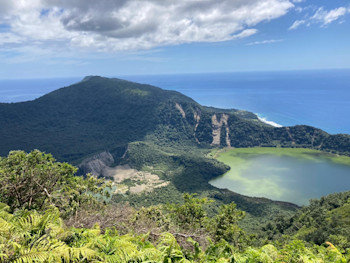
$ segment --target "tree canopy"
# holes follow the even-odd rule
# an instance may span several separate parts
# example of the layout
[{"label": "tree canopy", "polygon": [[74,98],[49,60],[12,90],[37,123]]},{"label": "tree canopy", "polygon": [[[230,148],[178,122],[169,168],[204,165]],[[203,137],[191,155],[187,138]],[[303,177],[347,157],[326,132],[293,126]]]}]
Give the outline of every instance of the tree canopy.
[{"label": "tree canopy", "polygon": [[104,181],[89,175],[82,177],[75,176],[76,168],[67,163],[56,162],[52,155],[41,152],[38,150],[34,150],[29,153],[22,151],[11,151],[8,156],[0,159],[0,201],[8,204],[12,211],[16,209],[33,209],[42,210],[50,206],[54,206],[58,208],[63,212],[68,213],[72,212],[82,205],[96,203],[97,198],[97,194],[104,195],[108,195],[108,186]]}]

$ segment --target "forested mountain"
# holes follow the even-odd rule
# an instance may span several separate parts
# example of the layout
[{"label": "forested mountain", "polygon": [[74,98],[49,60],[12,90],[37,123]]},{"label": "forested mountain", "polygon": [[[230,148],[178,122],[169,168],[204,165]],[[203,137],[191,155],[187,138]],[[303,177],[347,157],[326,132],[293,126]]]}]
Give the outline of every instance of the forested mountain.
[{"label": "forested mountain", "polygon": [[344,135],[330,135],[316,128],[305,126],[300,126],[281,128],[275,128],[260,122],[254,114],[245,111],[216,109],[202,106],[191,99],[175,91],[167,91],[148,85],[144,85],[118,79],[111,79],[94,76],[88,77],[78,83],[52,92],[33,101],[7,104],[0,104],[0,154],[4,157],[10,150],[19,149],[29,151],[35,148],[52,153],[59,160],[77,163],[87,156],[107,150],[117,157],[129,143],[136,141],[150,141],[158,145],[174,145],[178,144],[203,147],[211,145],[220,146],[244,147],[259,146],[297,146],[317,148],[323,150],[336,151],[346,154],[350,154],[350,136]]}]

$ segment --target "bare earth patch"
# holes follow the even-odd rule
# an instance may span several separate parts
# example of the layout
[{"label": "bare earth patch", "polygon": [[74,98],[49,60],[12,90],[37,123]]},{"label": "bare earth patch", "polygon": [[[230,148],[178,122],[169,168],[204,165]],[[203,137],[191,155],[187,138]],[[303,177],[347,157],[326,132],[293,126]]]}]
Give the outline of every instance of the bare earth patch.
[{"label": "bare earth patch", "polygon": [[[139,171],[130,167],[129,165],[120,165],[112,168],[107,166],[104,171],[104,174],[110,177],[114,177],[114,183],[117,187],[115,193],[119,193],[122,194],[128,191],[132,194],[140,193],[145,191],[150,193],[153,189],[167,186],[169,182],[160,179],[159,176],[148,172]],[[122,183],[127,179],[131,179],[132,185],[129,186]]]}]

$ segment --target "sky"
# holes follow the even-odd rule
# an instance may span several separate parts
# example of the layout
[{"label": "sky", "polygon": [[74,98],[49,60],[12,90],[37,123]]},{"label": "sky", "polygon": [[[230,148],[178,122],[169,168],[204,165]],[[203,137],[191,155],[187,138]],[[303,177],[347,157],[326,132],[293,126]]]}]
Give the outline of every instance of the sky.
[{"label": "sky", "polygon": [[350,0],[344,0],[15,0],[0,0],[0,79],[46,78],[95,75],[112,76],[129,75],[221,72],[350,68]]}]

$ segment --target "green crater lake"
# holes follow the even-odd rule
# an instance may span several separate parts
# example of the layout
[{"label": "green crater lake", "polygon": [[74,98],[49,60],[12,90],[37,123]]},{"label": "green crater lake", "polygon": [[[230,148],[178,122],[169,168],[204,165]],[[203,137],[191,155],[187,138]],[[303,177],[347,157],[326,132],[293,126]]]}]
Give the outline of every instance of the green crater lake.
[{"label": "green crater lake", "polygon": [[314,199],[332,193],[346,191],[350,190],[350,157],[338,156],[314,150],[293,148],[238,148],[212,154],[220,161],[223,162],[232,168],[222,176],[214,179],[209,182],[212,185],[219,188],[226,188],[237,193],[249,196],[260,197],[264,197],[275,200],[291,202],[300,205],[306,205],[310,199]]}]

